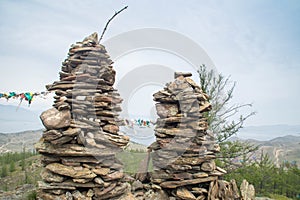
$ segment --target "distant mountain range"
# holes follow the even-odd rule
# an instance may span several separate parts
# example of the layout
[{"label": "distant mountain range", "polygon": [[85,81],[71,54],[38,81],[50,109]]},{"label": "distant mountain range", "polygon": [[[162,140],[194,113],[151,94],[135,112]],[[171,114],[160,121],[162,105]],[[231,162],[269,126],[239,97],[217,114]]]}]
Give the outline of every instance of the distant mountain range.
[{"label": "distant mountain range", "polygon": [[252,155],[251,158],[255,160],[259,160],[262,153],[267,154],[268,154],[271,160],[278,166],[284,162],[286,161],[291,162],[296,162],[299,167],[300,167],[300,136],[288,135],[280,137],[277,137],[273,139],[265,141],[261,141],[253,139],[248,139],[244,140],[237,137],[234,137],[230,138],[230,141],[235,141],[237,140],[249,143],[259,147],[259,150]]},{"label": "distant mountain range", "polygon": [[237,135],[237,137],[244,139],[252,139],[264,141],[273,139],[275,138],[284,136],[289,135],[300,136],[300,125],[286,125],[282,124],[284,125],[274,125],[254,126],[248,126],[241,129]]},{"label": "distant mountain range", "polygon": [[43,128],[43,126],[39,118],[39,113],[28,110],[21,107],[19,109],[17,106],[5,105],[1,105],[0,103],[0,133],[12,133],[24,131],[29,130],[35,130]]}]

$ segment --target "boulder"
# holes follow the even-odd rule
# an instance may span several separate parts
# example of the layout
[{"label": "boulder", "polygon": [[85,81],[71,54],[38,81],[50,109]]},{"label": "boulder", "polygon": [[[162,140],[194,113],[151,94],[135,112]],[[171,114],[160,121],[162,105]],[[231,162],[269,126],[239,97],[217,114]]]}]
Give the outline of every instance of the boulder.
[{"label": "boulder", "polygon": [[64,128],[69,126],[71,122],[71,114],[69,110],[64,110],[60,111],[55,108],[52,108],[48,110],[43,112],[40,116],[40,118],[43,124],[48,130],[53,129],[59,129]]}]

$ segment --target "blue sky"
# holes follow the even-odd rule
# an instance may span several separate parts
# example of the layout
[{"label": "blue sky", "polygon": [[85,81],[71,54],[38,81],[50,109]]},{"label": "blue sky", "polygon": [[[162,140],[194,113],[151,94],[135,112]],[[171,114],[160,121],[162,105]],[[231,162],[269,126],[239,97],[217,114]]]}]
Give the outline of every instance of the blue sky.
[{"label": "blue sky", "polygon": [[[70,44],[81,40],[92,32],[101,32],[109,17],[117,10],[128,4],[128,9],[114,19],[105,35],[104,41],[119,34],[136,29],[152,27],[175,31],[190,38],[202,47],[213,61],[218,71],[226,76],[231,75],[231,79],[237,82],[234,98],[234,102],[243,103],[253,103],[253,110],[257,111],[257,115],[248,120],[247,125],[280,124],[300,124],[300,111],[298,102],[300,98],[300,28],[299,24],[300,14],[300,3],[296,0],[289,0],[285,1],[273,0],[240,1],[236,0],[201,1],[197,0],[183,1],[176,0],[170,1],[145,0],[141,1],[90,1],[68,0],[24,1],[15,1],[1,0],[0,5],[0,43],[1,77],[0,91],[39,91],[44,90],[44,86],[58,79],[58,74],[62,62],[66,57]],[[132,55],[116,64],[130,65],[130,63],[146,64],[151,62],[151,56],[146,53],[142,55]],[[51,105],[51,99],[47,101],[36,99],[30,109],[43,110]],[[126,72],[126,68],[116,67],[121,74]],[[168,64],[174,64],[170,56]],[[2,99],[0,104],[7,104]]]}]

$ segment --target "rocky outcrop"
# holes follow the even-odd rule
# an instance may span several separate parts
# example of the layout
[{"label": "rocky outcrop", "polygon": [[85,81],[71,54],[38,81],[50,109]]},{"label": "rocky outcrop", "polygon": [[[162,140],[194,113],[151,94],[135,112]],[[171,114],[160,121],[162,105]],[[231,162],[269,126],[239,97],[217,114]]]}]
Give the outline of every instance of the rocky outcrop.
[{"label": "rocky outcrop", "polygon": [[248,183],[245,179],[244,179],[241,184],[240,189],[242,200],[254,200],[255,198],[255,190],[253,185]]},{"label": "rocky outcrop", "polygon": [[110,199],[119,198],[128,188],[128,184],[123,180],[124,176],[122,163],[116,159],[116,155],[129,141],[128,137],[119,132],[120,121],[117,115],[121,111],[120,104],[122,101],[119,94],[113,87],[115,79],[115,72],[112,66],[113,62],[110,59],[104,47],[98,43],[97,33],[95,33],[81,41],[72,45],[68,53],[68,57],[62,64],[60,75],[60,80],[50,85],[46,86],[49,91],[54,91],[56,95],[54,103],[52,108],[42,113],[40,117],[46,129],[44,132],[40,141],[36,146],[37,151],[42,154],[41,159],[44,169],[41,174],[43,181],[39,183],[39,191],[38,195],[40,199]]}]

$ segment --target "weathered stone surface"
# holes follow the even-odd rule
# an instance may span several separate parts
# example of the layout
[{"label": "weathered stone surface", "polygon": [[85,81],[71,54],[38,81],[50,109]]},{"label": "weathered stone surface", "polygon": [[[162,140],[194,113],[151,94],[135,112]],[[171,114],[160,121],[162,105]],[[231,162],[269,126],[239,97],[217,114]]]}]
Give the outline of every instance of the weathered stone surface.
[{"label": "weathered stone surface", "polygon": [[241,187],[240,185],[241,196],[242,200],[254,200],[255,198],[255,190],[253,185],[248,183],[245,179],[242,182]]},{"label": "weathered stone surface", "polygon": [[64,196],[66,195],[57,195],[45,192],[39,192],[38,194],[39,198],[45,200],[43,199],[47,200],[45,199],[50,200],[66,200],[68,199]]},{"label": "weathered stone surface", "polygon": [[95,193],[95,196],[99,198],[100,199],[112,199],[113,197],[117,197],[121,196],[125,192],[128,187],[130,187],[129,184],[130,183],[121,183],[121,185],[119,185],[115,186],[112,190],[106,191],[108,192],[103,193],[103,191],[101,192],[97,192],[96,188],[95,191],[96,189]]},{"label": "weathered stone surface", "polygon": [[53,129],[58,129],[62,128],[67,127],[70,125],[71,120],[71,116],[70,111],[66,110],[58,111],[57,109],[53,108],[43,112],[40,117],[43,123],[43,124],[48,130]]},{"label": "weathered stone surface", "polygon": [[[239,189],[238,188],[235,180],[231,180],[230,183],[230,187],[232,190],[233,198],[236,199],[240,198]],[[254,195],[255,197],[255,194]]]},{"label": "weathered stone surface", "polygon": [[227,171],[217,166],[216,165],[216,170],[220,171],[221,173],[226,174],[227,172]]},{"label": "weathered stone surface", "polygon": [[79,128],[71,128],[67,129],[67,130],[62,132],[63,135],[68,136],[74,136],[78,135],[81,131],[81,129]]},{"label": "weathered stone surface", "polygon": [[176,192],[176,194],[179,198],[187,200],[196,200],[196,198],[190,191],[183,187],[179,188],[178,188]]},{"label": "weathered stone surface", "polygon": [[214,161],[212,160],[204,162],[203,162],[201,166],[201,170],[208,172],[211,172],[215,170],[216,169],[216,165]]},{"label": "weathered stone surface", "polygon": [[123,178],[124,174],[122,171],[117,171],[110,174],[106,174],[108,175],[103,176],[103,179],[106,181],[110,181]]},{"label": "weathered stone surface", "polygon": [[103,128],[104,131],[109,132],[115,134],[117,134],[119,130],[119,127],[115,125],[105,125]]},{"label": "weathered stone surface", "polygon": [[154,200],[171,200],[171,196],[170,198],[167,193],[163,190],[158,190],[156,191],[150,190],[146,192],[145,195],[145,199]]},{"label": "weathered stone surface", "polygon": [[60,158],[55,156],[49,155],[41,155],[41,162],[45,165],[56,162],[59,162],[60,160]]},{"label": "weathered stone surface", "polygon": [[43,137],[45,141],[51,141],[59,138],[63,135],[62,134],[60,131],[56,130],[48,130],[50,131],[46,131],[43,133]]},{"label": "weathered stone surface", "polygon": [[55,145],[61,145],[66,143],[74,139],[72,138],[74,137],[67,136],[63,136],[59,138],[51,141],[50,142]]},{"label": "weathered stone surface", "polygon": [[158,116],[162,117],[163,118],[174,116],[178,113],[178,105],[176,104],[163,104],[159,103],[155,105],[156,107],[157,112]]},{"label": "weathered stone surface", "polygon": [[46,169],[45,169],[43,170],[42,170],[41,174],[40,174],[43,180],[45,180],[47,182],[63,182],[66,178],[66,177],[53,173],[50,171]]},{"label": "weathered stone surface", "polygon": [[35,146],[39,153],[43,153],[61,156],[77,156],[81,157],[88,156],[104,157],[109,156],[114,156],[117,151],[117,149],[109,149],[89,148],[84,146],[80,146],[76,144],[65,144],[62,146],[55,146],[49,143],[44,143],[40,140]]},{"label": "weathered stone surface", "polygon": [[199,110],[202,114],[202,112],[206,112],[210,110],[211,110],[211,104],[208,102],[205,103],[201,105],[200,106]]},{"label": "weathered stone surface", "polygon": [[96,168],[91,170],[93,171],[93,172],[98,175],[103,176],[107,175],[110,171],[110,168]]},{"label": "weathered stone surface", "polygon": [[207,189],[203,188],[195,187],[192,188],[193,193],[202,194],[207,194],[208,193]]},{"label": "weathered stone surface", "polygon": [[133,182],[131,188],[132,186],[132,190],[134,191],[138,190],[143,189],[144,186],[143,185],[141,181],[137,180]]},{"label": "weathered stone surface", "polygon": [[97,197],[101,198],[102,196],[110,191],[111,191],[118,185],[115,183],[110,183],[112,184],[108,184],[105,188],[95,188],[94,190],[96,198]]},{"label": "weathered stone surface", "polygon": [[174,164],[181,165],[199,165],[206,160],[205,158],[197,157],[179,157],[174,163]]},{"label": "weathered stone surface", "polygon": [[94,180],[94,182],[102,186],[103,184],[104,186],[104,182],[100,177],[96,177]]},{"label": "weathered stone surface", "polygon": [[194,173],[193,176],[195,178],[202,178],[210,176],[206,173],[202,172],[197,172],[199,173]]},{"label": "weathered stone surface", "polygon": [[76,183],[87,183],[92,181],[91,177],[90,179],[86,179],[82,178],[83,179],[77,178],[76,179],[72,179],[73,182]]},{"label": "weathered stone surface", "polygon": [[[89,147],[96,147],[97,145],[96,141],[94,140],[96,139],[90,138],[86,138],[85,141],[85,145]],[[105,148],[103,145],[102,148]]]},{"label": "weathered stone surface", "polygon": [[46,190],[61,189],[69,190],[73,190],[77,189],[73,186],[68,186],[64,185],[66,186],[58,185],[51,185],[47,183],[40,181],[38,181],[38,183],[39,189]]},{"label": "weathered stone surface", "polygon": [[175,79],[179,77],[180,76],[187,77],[191,77],[192,75],[192,73],[188,72],[176,72],[175,71],[174,76]]},{"label": "weathered stone surface", "polygon": [[76,183],[72,181],[74,180],[69,180],[69,179],[65,181],[60,183],[53,183],[49,184],[52,186],[65,188],[64,187],[82,188],[93,188],[101,186],[97,184],[92,182],[82,183]]},{"label": "weathered stone surface", "polygon": [[161,187],[164,188],[176,188],[181,186],[197,184],[200,183],[209,182],[213,181],[217,179],[217,177],[211,176],[213,177],[200,178],[188,180],[176,181],[166,181],[160,184]]},{"label": "weathered stone surface", "polygon": [[67,162],[88,163],[98,164],[104,159],[106,158],[104,157],[100,159],[99,157],[98,159],[92,156],[93,157],[81,156],[83,157],[76,156],[78,157],[62,157],[61,159],[63,162]]},{"label": "weathered stone surface", "polygon": [[86,195],[88,197],[93,197],[94,195],[94,191],[91,189],[89,189]]},{"label": "weathered stone surface", "polygon": [[67,166],[57,163],[52,163],[48,165],[47,164],[46,169],[47,169],[54,173],[62,175],[67,176],[74,178],[83,178],[87,179],[96,177],[97,175],[88,169],[86,168],[81,167],[79,168]]},{"label": "weathered stone surface", "polygon": [[72,194],[73,200],[86,200],[86,197],[77,190],[75,190]]}]

